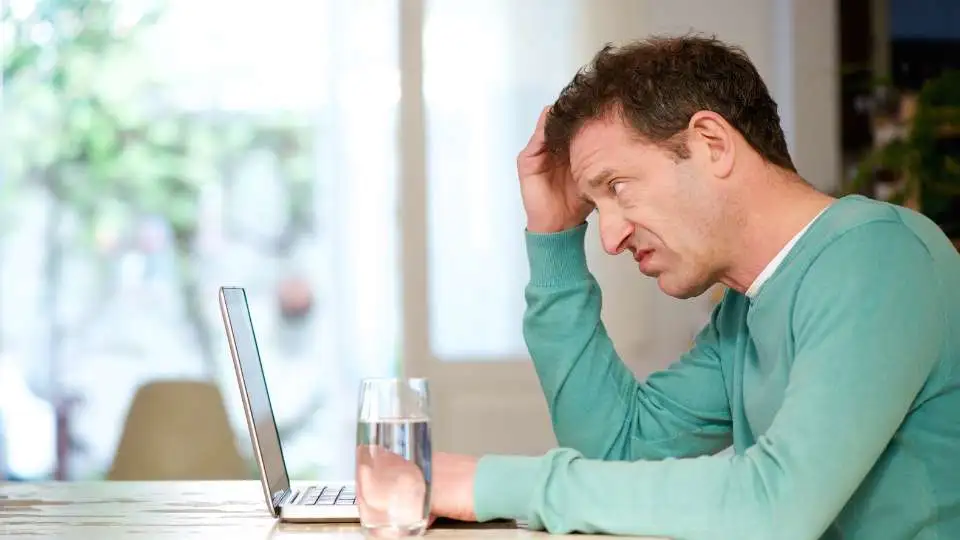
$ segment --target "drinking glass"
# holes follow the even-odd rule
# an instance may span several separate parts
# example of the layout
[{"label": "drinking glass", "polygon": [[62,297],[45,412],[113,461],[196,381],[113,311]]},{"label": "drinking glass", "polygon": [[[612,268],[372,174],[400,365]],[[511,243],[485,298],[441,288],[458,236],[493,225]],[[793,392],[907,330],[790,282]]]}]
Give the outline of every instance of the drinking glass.
[{"label": "drinking glass", "polygon": [[405,537],[422,535],[426,529],[430,510],[431,488],[431,443],[429,390],[427,380],[422,378],[382,378],[363,380],[360,388],[357,427],[356,484],[361,526],[365,535],[379,537]]}]

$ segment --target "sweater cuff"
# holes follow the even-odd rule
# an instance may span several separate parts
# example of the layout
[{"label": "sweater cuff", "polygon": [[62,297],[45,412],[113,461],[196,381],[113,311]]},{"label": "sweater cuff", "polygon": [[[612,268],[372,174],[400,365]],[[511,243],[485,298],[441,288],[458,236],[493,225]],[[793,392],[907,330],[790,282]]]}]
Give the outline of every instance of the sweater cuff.
[{"label": "sweater cuff", "polygon": [[478,523],[495,519],[511,519],[523,521],[528,519],[531,502],[536,486],[536,480],[540,468],[541,458],[520,456],[487,455],[480,458],[477,467],[474,488],[474,509]]},{"label": "sweater cuff", "polygon": [[526,230],[526,248],[530,270],[530,285],[534,286],[551,287],[564,284],[580,282],[591,277],[587,265],[584,244],[585,235],[588,225],[584,223],[574,228],[555,233],[534,233]]}]

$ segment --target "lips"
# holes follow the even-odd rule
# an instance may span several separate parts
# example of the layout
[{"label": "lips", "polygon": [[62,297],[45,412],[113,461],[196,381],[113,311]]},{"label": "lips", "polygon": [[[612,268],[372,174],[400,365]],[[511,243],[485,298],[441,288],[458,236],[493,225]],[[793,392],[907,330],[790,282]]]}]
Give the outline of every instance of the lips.
[{"label": "lips", "polygon": [[654,250],[639,250],[634,253],[634,258],[638,265],[639,271],[645,275],[651,276],[654,275],[654,268],[651,267],[652,257]]},{"label": "lips", "polygon": [[644,259],[648,256],[653,253],[653,250],[639,250],[634,253],[634,258],[638,263],[642,263]]}]

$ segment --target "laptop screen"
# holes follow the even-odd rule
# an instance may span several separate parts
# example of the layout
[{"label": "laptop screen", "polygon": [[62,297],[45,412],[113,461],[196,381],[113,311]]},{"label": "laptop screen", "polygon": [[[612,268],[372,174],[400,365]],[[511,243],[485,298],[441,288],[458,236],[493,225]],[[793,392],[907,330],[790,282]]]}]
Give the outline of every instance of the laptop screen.
[{"label": "laptop screen", "polygon": [[284,460],[278,432],[267,387],[245,292],[242,288],[223,287],[222,293],[235,344],[237,357],[248,401],[263,465],[264,472],[271,495],[283,490],[289,489],[289,479]]}]

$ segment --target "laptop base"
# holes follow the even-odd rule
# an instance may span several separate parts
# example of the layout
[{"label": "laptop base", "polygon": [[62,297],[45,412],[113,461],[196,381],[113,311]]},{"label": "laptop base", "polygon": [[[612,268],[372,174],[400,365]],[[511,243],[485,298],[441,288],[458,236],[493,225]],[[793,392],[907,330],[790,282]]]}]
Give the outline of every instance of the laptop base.
[{"label": "laptop base", "polygon": [[360,519],[358,506],[354,505],[335,507],[325,507],[294,505],[281,506],[278,510],[278,518],[280,521],[293,523],[359,523]]},{"label": "laptop base", "polygon": [[282,521],[289,522],[314,523],[354,523],[359,522],[359,509],[356,503],[355,488],[354,483],[337,483],[321,485],[309,485],[299,489],[293,488],[284,494],[277,509],[277,517]]}]

